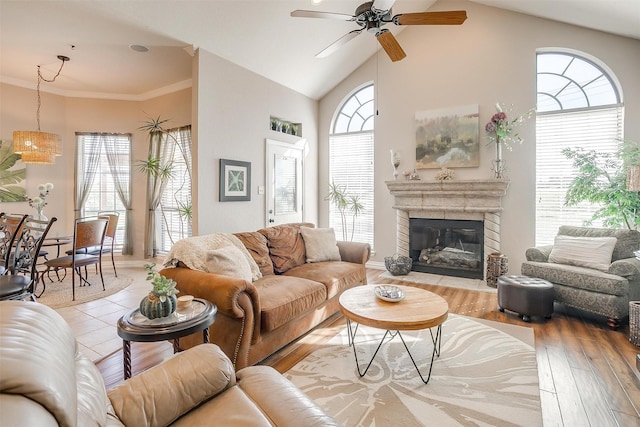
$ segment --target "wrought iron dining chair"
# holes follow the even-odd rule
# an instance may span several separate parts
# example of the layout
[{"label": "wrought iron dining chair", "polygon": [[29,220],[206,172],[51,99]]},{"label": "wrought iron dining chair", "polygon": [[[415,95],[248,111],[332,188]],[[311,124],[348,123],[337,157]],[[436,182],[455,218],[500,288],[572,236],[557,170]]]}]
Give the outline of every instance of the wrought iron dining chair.
[{"label": "wrought iron dining chair", "polygon": [[[88,279],[86,267],[93,264],[97,265],[103,289],[105,290],[102,268],[102,249],[109,220],[105,218],[79,218],[75,220],[73,243],[73,247],[70,255],[45,261],[46,269],[42,275],[43,293],[46,287],[44,276],[52,269],[64,269],[69,268],[72,273],[72,300],[75,301],[75,284],[77,275],[80,281],[80,286],[91,285]],[[86,249],[96,247],[100,248],[97,255],[90,255]],[[86,278],[82,275],[83,267]]]},{"label": "wrought iron dining chair", "polygon": [[26,217],[23,222],[11,256],[11,260],[9,268],[10,274],[0,276],[0,300],[20,300],[29,299],[35,302],[35,289],[39,278],[39,274],[37,268],[37,259],[40,253],[42,244],[48,233],[52,225],[57,219],[54,217],[49,220],[42,220]]},{"label": "wrought iron dining chair", "polygon": [[28,215],[26,214],[13,214],[2,212],[0,215],[0,259],[2,263],[0,266],[0,275],[4,275],[10,273],[10,263],[12,251],[13,248],[22,226]]}]

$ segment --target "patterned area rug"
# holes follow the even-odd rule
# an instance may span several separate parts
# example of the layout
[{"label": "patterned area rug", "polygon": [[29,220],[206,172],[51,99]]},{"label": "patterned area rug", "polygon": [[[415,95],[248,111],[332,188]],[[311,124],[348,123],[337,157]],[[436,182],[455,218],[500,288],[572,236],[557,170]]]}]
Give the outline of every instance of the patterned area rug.
[{"label": "patterned area rug", "polygon": [[[104,273],[105,290],[103,291],[99,275],[89,272],[89,280],[92,285],[80,287],[78,277],[76,276],[75,302],[72,299],[72,283],[70,274],[67,275],[62,282],[58,282],[54,273],[51,274],[52,282],[45,276],[45,281],[46,287],[44,293],[36,300],[52,308],[61,308],[91,301],[111,295],[129,286],[133,281],[132,277],[119,273],[119,277],[114,277],[113,271]],[[42,291],[42,284],[40,281],[36,289],[36,295]]]},{"label": "patterned area rug", "polygon": [[[331,415],[346,426],[514,426],[542,426],[542,420],[533,329],[450,314],[443,326],[443,338],[440,357],[435,360],[430,381],[426,386],[421,382],[399,338],[383,344],[367,374],[360,379],[356,370],[352,348],[348,346],[346,329],[284,374]],[[421,371],[426,374],[431,357],[432,341],[428,330],[402,333]],[[359,361],[368,361],[384,331],[360,326],[356,340]]]}]

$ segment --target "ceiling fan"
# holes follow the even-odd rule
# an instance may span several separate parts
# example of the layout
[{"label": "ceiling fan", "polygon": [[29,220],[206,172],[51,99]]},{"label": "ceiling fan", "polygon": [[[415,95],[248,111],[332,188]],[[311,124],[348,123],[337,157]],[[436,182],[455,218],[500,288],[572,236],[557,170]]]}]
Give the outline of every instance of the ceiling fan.
[{"label": "ceiling fan", "polygon": [[391,8],[396,0],[375,0],[364,3],[357,7],[354,15],[338,13],[304,10],[293,10],[290,15],[296,17],[335,19],[356,22],[361,28],[349,32],[317,54],[317,58],[327,57],[365,30],[374,34],[382,47],[393,62],[399,61],[407,56],[393,34],[387,29],[381,28],[390,22],[396,25],[461,25],[467,18],[465,10],[453,11],[431,12],[408,13],[392,16]]}]

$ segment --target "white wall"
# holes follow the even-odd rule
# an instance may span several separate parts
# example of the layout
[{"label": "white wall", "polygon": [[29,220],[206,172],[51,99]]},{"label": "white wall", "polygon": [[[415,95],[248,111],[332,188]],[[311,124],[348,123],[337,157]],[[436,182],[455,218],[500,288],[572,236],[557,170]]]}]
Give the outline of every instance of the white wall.
[{"label": "white wall", "polygon": [[[439,1],[430,10],[467,10],[468,20],[461,26],[431,26],[407,27],[397,38],[407,54],[406,59],[392,64],[383,51],[369,60],[320,101],[319,124],[320,193],[326,193],[329,180],[327,174],[328,138],[330,123],[336,108],[353,89],[368,81],[376,81],[378,114],[375,124],[376,175],[375,188],[375,262],[395,252],[396,215],[392,207],[393,201],[383,181],[392,179],[389,149],[400,150],[402,158],[400,170],[412,169],[415,162],[415,112],[452,106],[479,104],[481,132],[481,159],[479,168],[457,168],[456,179],[491,179],[491,161],[495,156],[495,147],[486,144],[484,125],[495,111],[496,101],[514,106],[515,112],[523,112],[536,105],[536,48],[561,47],[584,52],[605,62],[617,77],[622,87],[625,104],[625,138],[640,142],[640,81],[640,41],[489,7],[465,1]],[[525,142],[504,155],[508,168],[507,174],[511,181],[507,195],[503,200],[502,229],[502,251],[509,256],[510,273],[519,273],[526,248],[533,245],[535,232],[535,120],[529,120],[519,130]],[[328,224],[328,204],[320,198],[320,225]],[[422,179],[433,180],[437,169],[419,170]]]},{"label": "white wall", "polygon": [[[194,234],[206,234],[217,231],[224,232],[253,231],[265,226],[265,195],[258,195],[258,186],[265,186],[265,166],[266,138],[290,143],[292,136],[270,131],[270,115],[292,122],[302,123],[302,137],[306,139],[308,146],[304,173],[305,197],[303,201],[304,220],[317,223],[318,160],[317,155],[317,102],[199,48],[194,61],[194,124],[197,131],[194,144],[194,172],[198,177],[194,209]],[[251,162],[251,201],[237,202],[219,202],[219,162],[220,158],[240,161]]]}]

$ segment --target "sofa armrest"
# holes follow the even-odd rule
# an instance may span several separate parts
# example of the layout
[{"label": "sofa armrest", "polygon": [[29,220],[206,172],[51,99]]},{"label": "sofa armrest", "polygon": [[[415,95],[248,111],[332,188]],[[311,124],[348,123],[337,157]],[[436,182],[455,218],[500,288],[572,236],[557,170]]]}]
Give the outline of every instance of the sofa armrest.
[{"label": "sofa armrest", "polygon": [[365,264],[369,260],[371,249],[368,243],[353,242],[343,241],[338,241],[337,243],[342,261],[355,263],[360,264]]},{"label": "sofa armrest", "polygon": [[203,344],[185,351],[146,371],[127,380],[122,384],[108,392],[109,399],[118,418],[127,426],[166,426],[198,405],[236,384],[235,370],[231,362],[223,352],[214,344]]},{"label": "sofa armrest", "polygon": [[608,270],[608,273],[624,277],[639,276],[640,274],[640,261],[634,257],[622,259],[612,262]]},{"label": "sofa armrest", "polygon": [[540,246],[536,247],[528,248],[525,253],[527,261],[542,262],[548,262],[549,256],[554,245],[547,245],[545,246]]},{"label": "sofa armrest", "polygon": [[195,297],[205,299],[211,302],[217,306],[218,312],[232,318],[244,318],[246,308],[241,307],[238,303],[238,298],[240,294],[245,293],[249,296],[253,306],[252,310],[259,319],[260,307],[258,294],[255,286],[251,283],[242,279],[180,267],[174,268],[166,268],[160,271],[160,274],[177,282],[177,288],[182,295],[192,295]]}]

